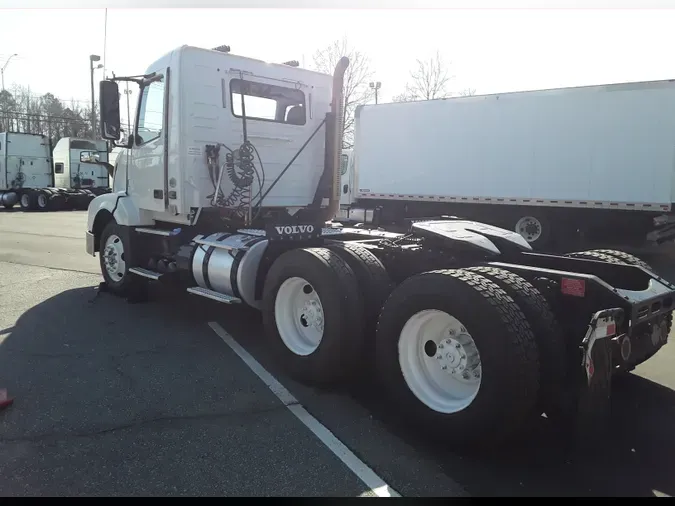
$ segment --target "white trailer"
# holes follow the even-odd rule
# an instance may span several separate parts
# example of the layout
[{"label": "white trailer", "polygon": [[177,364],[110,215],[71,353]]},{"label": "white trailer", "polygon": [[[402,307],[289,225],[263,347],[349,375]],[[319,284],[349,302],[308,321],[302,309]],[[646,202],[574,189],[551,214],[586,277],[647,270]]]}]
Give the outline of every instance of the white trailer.
[{"label": "white trailer", "polygon": [[552,239],[567,244],[574,234],[615,239],[659,242],[675,236],[670,227],[656,231],[656,226],[670,222],[675,190],[675,80],[668,80],[462,97],[439,100],[362,106],[356,113],[354,163],[348,198],[343,199],[342,219],[352,215],[361,220],[366,209],[369,215],[388,223],[410,218],[447,214],[478,219],[519,232],[531,244],[546,248]]},{"label": "white trailer", "polygon": [[49,143],[46,136],[21,133],[1,132],[0,137],[0,201],[5,208],[11,208],[19,200],[24,188],[40,188],[52,185],[53,178]]},{"label": "white trailer", "polygon": [[109,178],[111,167],[108,163],[107,142],[100,140],[96,141],[83,139],[61,138],[52,152],[47,138],[43,135],[20,133],[0,133],[0,202],[8,210],[18,203],[24,211],[38,210],[42,211],[68,209],[86,209],[90,201],[96,196],[110,191]]},{"label": "white trailer", "polygon": [[[488,447],[527,425],[526,419],[543,414],[563,427],[590,427],[567,422],[598,420],[601,431],[609,425],[599,414],[606,414],[612,377],[648,359],[665,345],[672,323],[675,288],[636,257],[620,252],[578,252],[565,255],[537,254],[518,233],[471,221],[447,219],[416,222],[404,233],[364,226],[348,228],[333,222],[342,193],[340,161],[346,58],[340,59],[333,76],[233,55],[226,51],[181,46],[156,60],[143,76],[115,77],[100,83],[101,137],[120,142],[120,80],[139,84],[138,121],[115,165],[114,192],[96,197],[87,210],[86,252],[99,257],[103,280],[101,290],[142,301],[149,282],[179,286],[204,303],[246,304],[262,312],[267,348],[292,376],[304,382],[322,385],[358,375],[358,371],[372,370],[396,408],[395,416],[420,425],[436,441]],[[404,144],[392,142],[391,151],[397,153]]]}]

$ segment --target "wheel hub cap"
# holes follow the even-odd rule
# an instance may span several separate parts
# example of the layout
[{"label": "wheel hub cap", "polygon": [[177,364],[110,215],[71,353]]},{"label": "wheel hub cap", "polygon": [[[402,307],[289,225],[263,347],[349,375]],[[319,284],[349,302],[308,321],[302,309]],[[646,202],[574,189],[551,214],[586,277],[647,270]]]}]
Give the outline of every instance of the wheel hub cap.
[{"label": "wheel hub cap", "polygon": [[103,253],[103,259],[105,268],[112,280],[117,281],[121,280],[125,273],[125,265],[123,244],[121,240],[118,236],[113,235],[108,238]]}]

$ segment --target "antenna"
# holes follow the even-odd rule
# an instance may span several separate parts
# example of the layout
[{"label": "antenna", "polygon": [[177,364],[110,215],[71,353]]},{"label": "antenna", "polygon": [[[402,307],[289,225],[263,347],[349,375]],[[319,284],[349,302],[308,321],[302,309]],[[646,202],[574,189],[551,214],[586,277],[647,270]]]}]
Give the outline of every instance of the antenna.
[{"label": "antenna", "polygon": [[230,46],[226,45],[222,45],[212,49],[212,50],[225,53],[229,53],[230,51]]}]

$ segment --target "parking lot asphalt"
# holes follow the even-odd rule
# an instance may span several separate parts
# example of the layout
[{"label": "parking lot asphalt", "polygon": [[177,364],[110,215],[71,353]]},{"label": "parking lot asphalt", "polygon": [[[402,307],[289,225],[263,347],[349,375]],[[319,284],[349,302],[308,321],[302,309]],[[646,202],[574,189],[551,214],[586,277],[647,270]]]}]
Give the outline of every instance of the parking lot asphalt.
[{"label": "parking lot asphalt", "polygon": [[[0,213],[0,385],[16,396],[15,404],[0,415],[0,495],[244,495],[355,496],[373,492],[275,396],[269,388],[207,324],[216,321],[312,414],[380,478],[403,496],[524,495],[567,496],[592,495],[629,496],[675,495],[675,433],[675,374],[672,367],[675,351],[672,342],[656,356],[614,386],[612,424],[607,433],[615,444],[596,455],[578,455],[563,448],[543,417],[516,446],[485,455],[460,455],[434,444],[432,434],[415,434],[396,425],[396,406],[387,406],[374,383],[351,385],[339,391],[318,391],[293,382],[283,375],[265,349],[259,315],[251,309],[224,306],[194,297],[157,292],[148,304],[129,304],[106,293],[97,294],[98,260],[84,254],[85,213]],[[675,279],[670,255],[650,258],[666,276]]]}]

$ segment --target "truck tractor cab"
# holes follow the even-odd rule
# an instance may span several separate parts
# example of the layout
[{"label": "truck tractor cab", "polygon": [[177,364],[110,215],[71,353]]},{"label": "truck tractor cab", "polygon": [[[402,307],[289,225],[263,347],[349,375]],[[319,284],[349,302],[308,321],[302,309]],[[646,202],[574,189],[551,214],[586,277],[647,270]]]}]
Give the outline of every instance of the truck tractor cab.
[{"label": "truck tractor cab", "polygon": [[[153,225],[157,222],[194,225],[201,214],[238,223],[242,226],[263,226],[276,216],[284,215],[286,222],[299,219],[325,221],[331,218],[337,207],[337,182],[340,173],[333,174],[338,154],[330,147],[341,143],[341,128],[336,128],[331,92],[333,76],[281,64],[271,64],[222,51],[183,46],[165,55],[150,66],[145,75],[102,81],[100,90],[102,137],[129,151],[124,189],[96,199],[91,208],[93,218],[101,210],[118,213],[114,218],[126,226]],[[126,143],[120,145],[119,96],[118,83],[131,80],[140,87],[135,126]],[[327,143],[332,156],[325,156]]]}]

